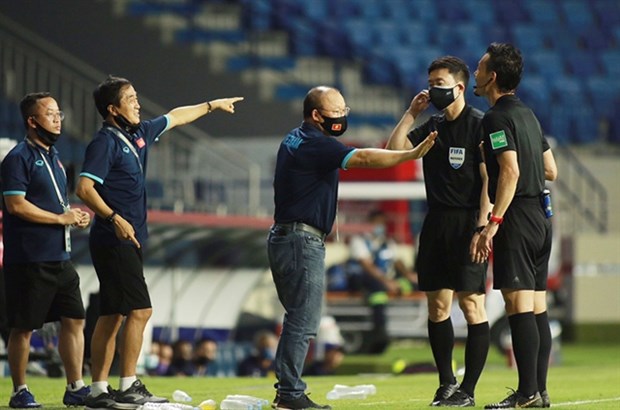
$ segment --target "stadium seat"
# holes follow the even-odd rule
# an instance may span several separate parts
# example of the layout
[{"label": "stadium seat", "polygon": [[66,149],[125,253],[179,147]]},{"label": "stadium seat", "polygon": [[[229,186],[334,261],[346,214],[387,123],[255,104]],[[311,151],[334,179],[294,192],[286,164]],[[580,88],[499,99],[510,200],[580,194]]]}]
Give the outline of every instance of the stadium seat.
[{"label": "stadium seat", "polygon": [[617,1],[601,0],[591,0],[593,10],[600,25],[604,29],[620,26],[620,5]]},{"label": "stadium seat", "polygon": [[601,71],[598,60],[595,53],[584,50],[580,51],[576,50],[565,56],[568,70],[572,75],[584,80],[591,76],[599,75]]},{"label": "stadium seat", "polygon": [[545,36],[543,28],[539,26],[531,24],[514,24],[512,27],[512,40],[516,47],[520,48],[524,54],[531,54],[546,48]]},{"label": "stadium seat", "polygon": [[546,78],[541,75],[536,75],[526,74],[519,85],[517,91],[519,98],[531,108],[539,119],[544,130],[549,128],[549,124],[547,120],[549,114],[549,110],[551,99],[548,92],[549,84],[546,79]]},{"label": "stadium seat", "polygon": [[530,20],[537,24],[557,24],[561,22],[561,17],[555,2],[544,0],[527,0],[523,2],[524,9],[526,9]]},{"label": "stadium seat", "polygon": [[565,0],[560,2],[560,6],[563,11],[564,19],[569,29],[578,29],[585,26],[589,26],[595,23],[592,9],[591,9],[589,1],[575,0]]},{"label": "stadium seat", "polygon": [[241,0],[242,8],[241,20],[243,27],[251,30],[266,31],[270,29],[272,24],[272,2],[269,0]]},{"label": "stadium seat", "polygon": [[609,76],[620,77],[620,50],[616,49],[614,50],[608,50],[601,53],[600,57],[602,65],[602,70]]},{"label": "stadium seat", "polygon": [[471,0],[462,2],[462,5],[468,16],[467,22],[468,21],[477,25],[482,29],[486,26],[495,26],[496,18],[491,0]]},{"label": "stadium seat", "polygon": [[609,76],[605,77],[601,76],[592,76],[586,80],[586,89],[589,102],[599,117],[611,118],[614,113],[617,106],[620,105],[620,79],[616,76]]},{"label": "stadium seat", "polygon": [[511,26],[515,24],[519,24],[527,22],[529,17],[527,11],[523,7],[522,2],[518,1],[494,1],[493,4],[495,11],[496,20],[501,23],[507,26]]},{"label": "stadium seat", "polygon": [[564,74],[564,63],[562,57],[557,52],[553,51],[541,50],[524,56],[524,69],[527,74],[537,74],[549,79],[559,76]]}]

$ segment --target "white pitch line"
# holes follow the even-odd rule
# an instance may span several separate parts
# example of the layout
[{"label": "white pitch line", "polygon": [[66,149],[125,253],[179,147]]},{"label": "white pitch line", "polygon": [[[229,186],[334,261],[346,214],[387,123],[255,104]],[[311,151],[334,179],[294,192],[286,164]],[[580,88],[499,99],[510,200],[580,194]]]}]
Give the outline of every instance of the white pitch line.
[{"label": "white pitch line", "polygon": [[368,406],[387,405],[391,405],[395,404],[402,403],[421,402],[426,400],[423,399],[408,399],[410,400],[396,401],[388,401],[370,402],[366,402],[358,404],[361,406]]},{"label": "white pitch line", "polygon": [[616,397],[614,398],[603,399],[593,400],[585,400],[570,402],[556,403],[552,402],[552,407],[568,406],[575,405],[581,405],[599,403],[605,402],[620,401],[620,397]]}]

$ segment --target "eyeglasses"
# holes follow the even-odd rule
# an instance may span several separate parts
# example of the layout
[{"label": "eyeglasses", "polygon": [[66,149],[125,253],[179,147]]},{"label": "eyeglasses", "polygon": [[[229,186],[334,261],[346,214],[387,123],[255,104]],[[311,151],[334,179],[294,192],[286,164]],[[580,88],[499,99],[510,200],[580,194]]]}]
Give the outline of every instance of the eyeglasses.
[{"label": "eyeglasses", "polygon": [[57,118],[61,121],[65,120],[65,115],[63,111],[59,111],[53,112],[51,111],[44,114],[41,114],[33,115],[33,117],[40,116],[44,116],[48,118],[48,120],[52,121],[56,119]]},{"label": "eyeglasses", "polygon": [[323,108],[319,107],[316,109],[321,110],[329,113],[333,113],[337,115],[334,116],[337,117],[348,116],[350,112],[350,106],[349,108],[348,106],[343,109],[345,110],[327,110]]}]

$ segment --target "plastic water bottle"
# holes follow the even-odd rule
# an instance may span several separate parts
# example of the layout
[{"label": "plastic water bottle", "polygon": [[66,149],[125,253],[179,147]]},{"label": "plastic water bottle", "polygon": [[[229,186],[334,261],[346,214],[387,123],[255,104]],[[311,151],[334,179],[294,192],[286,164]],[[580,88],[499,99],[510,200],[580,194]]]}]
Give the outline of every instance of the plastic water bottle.
[{"label": "plastic water bottle", "polygon": [[544,189],[542,195],[543,208],[547,219],[552,217],[553,215],[553,211],[551,199],[550,190],[548,189]]},{"label": "plastic water bottle", "polygon": [[220,410],[254,410],[254,406],[247,402],[239,400],[231,399],[223,399],[220,404]]},{"label": "plastic water bottle", "polygon": [[175,390],[172,395],[173,400],[177,402],[191,402],[192,400],[191,396],[190,396],[185,392],[181,390]]},{"label": "plastic water bottle", "polygon": [[229,399],[241,401],[248,403],[252,405],[254,409],[258,410],[262,410],[262,406],[269,406],[269,401],[267,400],[247,395],[228,395],[225,399]]},{"label": "plastic water bottle", "polygon": [[347,399],[366,399],[370,395],[376,394],[376,387],[371,384],[366,385],[348,386],[344,385],[336,384],[332,390],[327,393],[326,397],[328,400]]},{"label": "plastic water bottle", "polygon": [[366,384],[362,385],[350,386],[337,384],[333,386],[335,390],[340,390],[347,391],[352,389],[355,390],[360,390],[364,391],[367,395],[375,395],[376,393],[376,389],[375,385],[371,384]]},{"label": "plastic water bottle", "polygon": [[211,399],[207,399],[209,400],[205,400],[198,405],[198,409],[203,410],[216,410],[217,408],[217,403],[213,400]]}]

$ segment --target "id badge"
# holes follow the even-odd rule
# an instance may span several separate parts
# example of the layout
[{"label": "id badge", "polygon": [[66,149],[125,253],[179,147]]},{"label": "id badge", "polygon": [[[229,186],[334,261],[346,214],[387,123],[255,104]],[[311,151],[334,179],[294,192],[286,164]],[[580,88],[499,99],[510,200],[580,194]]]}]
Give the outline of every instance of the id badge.
[{"label": "id badge", "polygon": [[[70,232],[71,226],[67,225],[63,228],[65,228],[64,237],[64,243],[65,251],[67,252],[71,252],[71,237]],[[71,206],[67,205],[63,207],[65,212],[69,212]]]}]

